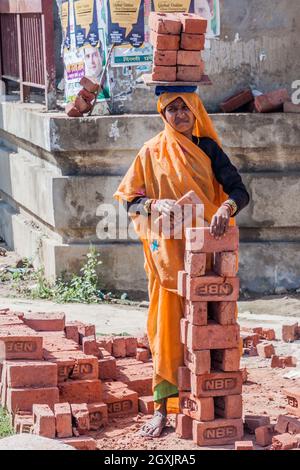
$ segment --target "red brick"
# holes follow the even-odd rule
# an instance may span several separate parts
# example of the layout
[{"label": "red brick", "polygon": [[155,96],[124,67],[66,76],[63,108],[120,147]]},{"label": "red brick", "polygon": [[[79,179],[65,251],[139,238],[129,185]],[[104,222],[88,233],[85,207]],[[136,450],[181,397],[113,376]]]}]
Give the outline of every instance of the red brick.
[{"label": "red brick", "polygon": [[89,355],[93,355],[100,359],[102,355],[101,351],[100,351],[98,343],[96,341],[94,336],[87,336],[82,338],[82,350],[84,354]]},{"label": "red brick", "polygon": [[186,300],[185,305],[185,318],[191,323],[198,326],[207,325],[208,311],[208,307],[207,302],[191,302]]},{"label": "red brick", "polygon": [[194,277],[202,276],[205,275],[206,265],[206,254],[204,253],[199,253],[185,252],[185,258],[184,262],[185,270],[189,276]]},{"label": "red brick", "polygon": [[285,101],[283,107],[285,113],[300,113],[300,104],[294,104],[294,103],[290,101]]},{"label": "red brick", "polygon": [[7,388],[7,396],[6,403],[8,411],[14,413],[17,411],[32,411],[33,404],[47,404],[53,409],[55,403],[59,402],[59,393],[57,387],[49,387],[45,388],[20,388],[16,389],[12,388]]},{"label": "red brick", "polygon": [[155,65],[153,66],[152,75],[152,80],[155,81],[176,81],[176,66],[159,66]]},{"label": "red brick", "polygon": [[175,432],[177,436],[183,439],[191,439],[192,437],[192,430],[193,420],[189,417],[183,414],[176,414],[175,420]]},{"label": "red brick", "polygon": [[239,348],[231,348],[227,349],[217,349],[211,351],[211,359],[212,369],[221,370],[225,372],[231,372],[238,371],[240,367],[240,352]]},{"label": "red brick", "polygon": [[113,336],[112,354],[115,358],[124,357],[126,357],[126,344],[125,337],[123,336],[115,336],[114,338]]},{"label": "red brick", "polygon": [[33,329],[37,331],[63,331],[65,327],[65,313],[25,313],[23,318],[23,322],[28,326]]},{"label": "red brick", "polygon": [[285,342],[292,342],[296,340],[298,336],[297,333],[298,326],[298,322],[291,325],[283,325],[282,328],[282,340]]},{"label": "red brick", "polygon": [[219,417],[228,419],[241,418],[242,416],[243,403],[242,399],[242,395],[228,395],[230,396],[219,397],[215,397],[214,399],[215,413],[216,417]]},{"label": "red brick", "polygon": [[102,385],[100,380],[80,380],[70,381],[70,380],[59,384],[58,387],[59,388],[60,402],[79,403],[83,403],[102,402]]},{"label": "red brick", "polygon": [[97,449],[96,445],[96,441],[92,437],[86,436],[82,436],[78,437],[73,437],[62,439],[61,440],[63,443],[71,446],[76,448],[78,450],[95,450]]},{"label": "red brick", "polygon": [[255,429],[255,433],[256,443],[261,446],[264,447],[270,445],[272,442],[272,431],[273,427],[270,425],[266,425],[264,426],[260,426]]},{"label": "red brick", "polygon": [[250,450],[254,450],[253,442],[251,441],[236,441],[235,444],[235,450],[239,451],[244,450],[248,451]]},{"label": "red brick", "polygon": [[4,330],[0,331],[0,357],[7,360],[22,359],[41,360],[43,357],[43,351],[42,346],[43,340],[42,336],[33,333],[31,334],[25,333],[25,331],[19,330],[19,332],[15,329],[10,333]]},{"label": "red brick", "polygon": [[110,355],[112,355],[112,347],[113,341],[112,337],[101,337],[97,339],[97,343],[98,343],[100,347],[104,348],[109,354]]},{"label": "red brick", "polygon": [[56,434],[58,438],[71,437],[72,435],[72,423],[71,408],[69,403],[56,403],[54,406],[54,411],[56,423]]},{"label": "red brick", "polygon": [[237,348],[239,345],[239,325],[229,325],[209,324],[206,326],[197,326],[189,324],[188,327],[187,340],[186,344],[189,350],[216,349]]},{"label": "red brick", "polygon": [[295,357],[291,356],[281,356],[273,355],[272,358],[271,363],[271,367],[274,368],[275,368],[296,367],[297,363],[297,359]]},{"label": "red brick", "polygon": [[99,360],[98,362],[99,370],[99,379],[103,380],[110,379],[115,379],[116,377],[117,372],[116,365],[116,360],[114,357],[110,356]]},{"label": "red brick", "polygon": [[60,383],[68,379],[78,380],[91,379],[98,379],[99,372],[98,367],[98,361],[96,357],[90,355],[90,356],[84,354],[80,351],[68,352],[62,352],[52,353],[51,357],[48,357],[48,361],[57,364],[57,368],[58,382]]},{"label": "red brick", "polygon": [[137,338],[138,342],[137,346],[141,348],[148,348],[146,349],[150,350],[149,341],[147,336],[146,334],[142,337]]},{"label": "red brick", "polygon": [[130,414],[138,414],[138,393],[127,388],[123,388],[109,389],[105,384],[104,388],[103,401],[107,404],[109,417],[118,417]]},{"label": "red brick", "polygon": [[79,343],[79,336],[78,327],[77,325],[68,323],[68,324],[65,325],[65,330],[66,338],[74,341],[77,343]]},{"label": "red brick", "polygon": [[278,433],[283,433],[287,432],[291,434],[298,434],[300,431],[300,420],[293,416],[285,415],[279,415],[277,421],[275,425],[275,431]]},{"label": "red brick", "polygon": [[215,252],[213,269],[215,273],[221,276],[229,277],[233,277],[236,276],[237,272],[238,262],[238,253],[236,252],[225,252],[225,251],[220,253],[216,253]]},{"label": "red brick", "polygon": [[241,333],[241,336],[243,340],[243,346],[246,348],[256,347],[258,344],[260,340],[259,336],[260,335],[256,334],[249,335],[245,333]]},{"label": "red brick", "polygon": [[55,438],[55,417],[53,412],[48,405],[42,404],[33,404],[34,427],[33,430],[34,434],[37,434],[44,437],[51,438]]},{"label": "red brick", "polygon": [[241,394],[242,390],[242,377],[240,371],[235,372],[214,372],[210,374],[197,375],[191,374],[191,390],[195,397],[205,397],[234,395]]},{"label": "red brick", "polygon": [[136,357],[136,359],[143,362],[147,362],[149,359],[149,353],[148,349],[142,348],[137,348]]},{"label": "red brick", "polygon": [[91,93],[84,88],[83,88],[79,91],[78,95],[82,97],[86,102],[91,103],[95,100],[96,95],[95,93]]},{"label": "red brick", "polygon": [[82,341],[83,337],[92,336],[96,337],[95,326],[96,325],[90,324],[86,324],[79,322],[73,322],[76,323],[78,325],[79,339],[79,343],[82,344]]},{"label": "red brick", "polygon": [[182,25],[182,31],[186,33],[193,34],[205,34],[207,30],[207,20],[198,15],[190,13],[181,13],[177,14],[181,21]]},{"label": "red brick", "polygon": [[15,325],[22,325],[24,324],[22,320],[20,319],[15,315],[0,315],[0,326],[7,326],[11,327]]},{"label": "red brick", "polygon": [[190,370],[186,367],[179,367],[178,370],[178,390],[181,391],[190,391],[191,389],[191,374]]},{"label": "red brick", "polygon": [[298,443],[297,437],[292,435],[288,433],[284,433],[276,436],[273,436],[272,441],[272,449],[275,450],[290,450],[297,447]]},{"label": "red brick", "polygon": [[270,341],[272,341],[276,339],[276,337],[274,329],[270,329],[262,328],[262,331],[261,336],[267,340]]},{"label": "red brick", "polygon": [[199,51],[204,49],[205,41],[205,35],[203,34],[194,34],[182,33],[181,36],[180,45],[180,49],[187,50],[195,50]]},{"label": "red brick", "polygon": [[179,50],[180,35],[179,35],[158,34],[153,31],[150,31],[150,43],[155,49],[162,50]]},{"label": "red brick", "polygon": [[208,306],[209,315],[213,320],[222,325],[232,325],[236,323],[236,317],[237,303],[232,301],[233,302],[227,301],[220,301],[218,302],[210,302]]},{"label": "red brick", "polygon": [[43,332],[43,354],[46,361],[53,353],[60,352],[69,352],[80,351],[80,347],[78,343],[65,337],[64,333],[58,332]]},{"label": "red brick", "polygon": [[263,342],[258,344],[257,344],[256,348],[257,348],[258,355],[265,358],[270,358],[275,354],[275,350],[273,344],[271,343]]},{"label": "red brick", "polygon": [[78,95],[75,100],[75,105],[78,110],[83,114],[89,112],[92,106],[90,102],[88,102],[80,95]]},{"label": "red brick", "polygon": [[187,273],[184,271],[178,271],[178,290],[177,294],[183,297],[186,297],[186,291]]},{"label": "red brick", "polygon": [[177,68],[176,79],[179,81],[200,81],[204,72],[204,63],[200,64],[202,65],[194,66],[190,66],[178,65]]},{"label": "red brick", "polygon": [[180,323],[180,340],[182,344],[187,345],[187,339],[189,324],[188,320],[185,318],[181,318]]},{"label": "red brick", "polygon": [[286,89],[278,89],[280,90],[273,91],[269,93],[255,97],[255,110],[260,113],[274,112],[283,110],[283,103],[290,100],[288,92]]},{"label": "red brick", "polygon": [[185,348],[184,359],[185,364],[193,374],[197,375],[210,373],[211,367],[211,356],[209,350],[205,350],[192,352]]},{"label": "red brick", "polygon": [[98,430],[107,424],[108,420],[108,412],[107,405],[104,403],[90,403],[92,404],[87,404],[87,406],[89,414],[90,430],[94,430],[94,431]]},{"label": "red brick", "polygon": [[298,387],[286,389],[284,392],[287,398],[287,402],[286,411],[291,414],[296,415],[294,416],[300,417],[300,392],[299,385]]},{"label": "red brick", "polygon": [[192,228],[186,228],[186,250],[196,252],[200,252],[209,253],[227,251],[237,251],[239,246],[239,230],[236,226],[234,227],[229,227],[228,231],[226,232],[225,236],[217,240],[214,236],[210,234],[210,227]]},{"label": "red brick", "polygon": [[80,404],[71,404],[72,422],[74,428],[75,426],[81,436],[85,434],[89,431],[90,427],[89,414],[88,408],[86,403],[82,403]]},{"label": "red brick", "polygon": [[154,31],[161,34],[165,34],[180,35],[182,27],[181,20],[175,15],[170,13],[156,12],[151,12],[149,16],[149,28]]},{"label": "red brick", "polygon": [[193,439],[194,443],[201,446],[208,445],[224,445],[232,443],[242,438],[243,436],[243,424],[242,419],[219,419],[209,422],[203,422],[195,420],[193,422]]},{"label": "red brick", "polygon": [[258,356],[257,348],[252,346],[253,347],[247,348],[243,348],[243,355],[246,356],[253,357]]},{"label": "red brick", "polygon": [[240,370],[241,374],[242,372],[242,380],[243,384],[246,383],[247,383],[248,379],[248,371],[246,367],[245,367],[241,369]]},{"label": "red brick", "polygon": [[80,81],[80,85],[84,88],[89,92],[91,93],[95,93],[98,92],[99,87],[99,83],[94,79],[93,78],[84,76],[85,77],[82,77]]},{"label": "red brick", "polygon": [[14,429],[15,433],[32,433],[34,424],[34,421],[32,413],[27,413],[25,414],[21,413],[19,414],[15,414],[14,419]]},{"label": "red brick", "polygon": [[152,363],[144,363],[141,361],[135,360],[121,359],[117,361],[117,380],[128,386],[132,390],[137,392],[139,396],[146,396],[152,394],[152,387],[153,367]]},{"label": "red brick", "polygon": [[205,276],[194,278],[187,276],[186,283],[186,299],[193,301],[236,301],[239,296],[239,277],[229,277],[225,278],[212,274],[208,274]]},{"label": "red brick", "polygon": [[202,66],[203,62],[202,63],[201,52],[199,51],[189,51],[179,50],[177,53],[177,63],[178,65],[187,66]]},{"label": "red brick", "polygon": [[149,396],[143,396],[139,397],[138,402],[139,412],[140,412],[146,415],[155,413],[154,412],[154,403],[153,396],[151,395]]},{"label": "red brick", "polygon": [[210,421],[214,419],[214,401],[212,397],[201,398],[197,398],[193,396],[190,392],[179,392],[179,404],[181,413],[186,415],[193,419],[200,421]]},{"label": "red brick", "polygon": [[13,388],[40,387],[48,387],[57,386],[57,368],[56,364],[48,363],[44,361],[7,361],[5,364],[7,376],[7,383],[8,387]]},{"label": "red brick", "polygon": [[65,108],[65,111],[69,118],[70,117],[83,117],[83,115],[76,107],[74,103],[75,102],[71,102],[67,104]]},{"label": "red brick", "polygon": [[125,338],[126,352],[126,357],[135,357],[137,352],[137,338],[133,337],[127,337]]},{"label": "red brick", "polygon": [[263,426],[270,425],[270,419],[268,416],[252,415],[245,415],[244,419],[245,425],[250,434],[254,434],[256,428]]},{"label": "red brick", "polygon": [[242,91],[241,91],[227,99],[227,100],[221,103],[220,106],[221,110],[225,113],[229,113],[233,112],[237,110],[243,106],[254,101],[254,97],[251,89],[246,89]]}]

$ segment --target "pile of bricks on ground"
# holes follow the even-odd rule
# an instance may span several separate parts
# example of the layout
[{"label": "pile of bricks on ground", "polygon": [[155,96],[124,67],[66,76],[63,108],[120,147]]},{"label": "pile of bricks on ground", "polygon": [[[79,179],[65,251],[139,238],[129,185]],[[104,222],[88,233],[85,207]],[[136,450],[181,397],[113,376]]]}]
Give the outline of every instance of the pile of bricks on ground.
[{"label": "pile of bricks on ground", "polygon": [[1,383],[0,388],[1,406],[7,408],[14,428],[16,432],[28,432],[51,438],[59,439],[79,449],[96,449],[96,442],[89,432],[99,430],[112,418],[140,412],[148,414],[153,412],[152,383],[152,364],[146,339],[121,336],[96,338],[94,325],[77,322],[66,323],[64,313],[21,313],[3,309],[0,313],[0,371]]},{"label": "pile of bricks on ground", "polygon": [[[297,358],[293,356],[277,356],[274,346],[271,341],[276,340],[275,332],[273,329],[258,327],[256,328],[242,328],[241,335],[243,342],[243,354],[246,356],[259,356],[263,358],[270,358],[271,362],[270,364],[272,368],[277,368],[296,367],[297,363]],[[283,341],[288,342],[293,338],[293,341],[298,338],[298,324],[283,326]]]},{"label": "pile of bricks on ground", "polygon": [[80,84],[83,88],[79,92],[75,100],[67,104],[66,109],[65,108],[66,114],[70,117],[83,117],[87,113],[91,111],[94,102],[97,98],[99,91],[99,83],[92,78],[86,77],[85,76],[81,78]]},{"label": "pile of bricks on ground", "polygon": [[201,52],[204,48],[205,42],[205,35],[207,28],[207,21],[199,16],[188,13],[157,13],[151,12],[149,17],[150,37],[150,42],[154,48],[152,78],[153,81],[164,81],[168,82],[181,81],[200,81],[204,72],[204,64],[201,57]]},{"label": "pile of bricks on ground", "polygon": [[294,104],[291,100],[287,89],[279,89],[258,96],[254,96],[251,89],[247,88],[235,94],[219,105],[223,113],[242,112],[268,113],[273,112],[300,113],[300,105]]},{"label": "pile of bricks on ground", "polygon": [[[239,242],[239,232],[237,227],[231,227],[223,238],[217,240],[210,234],[209,227],[186,229],[185,270],[178,273],[178,291],[185,299],[185,317],[181,321],[181,340],[184,345],[185,357],[184,356],[185,367],[179,368],[179,401],[181,414],[177,416],[176,433],[183,438],[192,438],[195,443],[201,446],[222,445],[229,444],[241,439],[243,435],[242,406],[242,374],[240,370],[240,329],[236,319],[236,311],[239,292],[239,280],[237,276],[237,253]],[[213,256],[212,272],[206,272],[207,256]]]}]

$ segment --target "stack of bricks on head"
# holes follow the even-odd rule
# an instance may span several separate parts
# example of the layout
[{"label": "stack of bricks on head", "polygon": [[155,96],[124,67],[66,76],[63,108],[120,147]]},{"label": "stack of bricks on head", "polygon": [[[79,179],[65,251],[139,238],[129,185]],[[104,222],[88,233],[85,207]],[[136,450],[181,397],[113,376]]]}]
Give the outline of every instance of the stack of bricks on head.
[{"label": "stack of bricks on head", "polygon": [[153,57],[153,63],[152,80],[169,82],[180,81],[200,81],[204,72],[204,64],[201,57],[201,52],[204,48],[205,42],[205,35],[207,28],[207,20],[194,14],[186,13],[157,13],[151,12],[149,17],[150,37],[150,42],[154,48]]},{"label": "stack of bricks on head", "polygon": [[96,337],[94,325],[76,321],[66,323],[64,313],[31,313],[15,312],[8,309],[0,309],[0,406],[7,409],[15,432],[25,432],[58,439],[80,450],[94,450],[97,445],[92,433],[104,427],[111,419],[139,413],[151,414],[153,410],[152,383],[152,365],[147,338],[138,338],[127,336],[104,336]]},{"label": "stack of bricks on head", "polygon": [[[239,232],[237,227],[230,227],[224,237],[217,240],[210,234],[209,227],[186,228],[186,246],[184,266],[185,270],[178,273],[178,294],[185,298],[185,312],[180,325],[181,341],[184,345],[184,367],[180,367],[178,375],[180,412],[177,416],[176,433],[183,438],[192,438],[197,445],[202,446],[226,445],[242,439],[243,433],[242,408],[242,373],[240,369],[240,329],[235,315],[239,291],[239,280],[237,276],[237,257],[239,241]],[[206,261],[209,254],[213,257],[212,272],[206,272]]]}]

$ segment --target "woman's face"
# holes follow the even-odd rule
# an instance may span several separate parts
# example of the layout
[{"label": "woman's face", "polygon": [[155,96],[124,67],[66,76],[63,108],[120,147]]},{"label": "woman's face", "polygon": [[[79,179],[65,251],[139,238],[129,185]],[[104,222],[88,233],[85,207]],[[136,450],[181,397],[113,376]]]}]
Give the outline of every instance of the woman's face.
[{"label": "woman's face", "polygon": [[189,133],[193,131],[195,120],[195,116],[185,103],[181,98],[177,98],[177,99],[168,104],[165,109],[165,117],[168,123],[177,131],[181,133]]}]

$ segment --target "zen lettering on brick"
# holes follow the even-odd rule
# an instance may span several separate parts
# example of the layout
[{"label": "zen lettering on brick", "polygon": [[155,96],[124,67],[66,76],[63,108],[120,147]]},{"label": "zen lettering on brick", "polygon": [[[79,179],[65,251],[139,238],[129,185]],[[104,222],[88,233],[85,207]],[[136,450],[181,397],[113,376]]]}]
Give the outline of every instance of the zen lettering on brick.
[{"label": "zen lettering on brick", "polygon": [[28,352],[28,353],[36,351],[37,347],[36,343],[32,341],[10,341],[5,343],[6,345],[6,352],[12,353],[13,352]]}]

